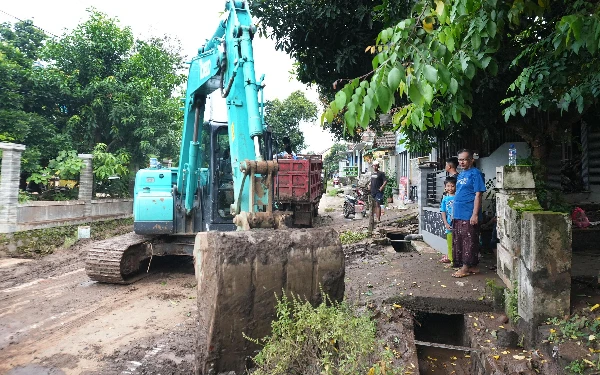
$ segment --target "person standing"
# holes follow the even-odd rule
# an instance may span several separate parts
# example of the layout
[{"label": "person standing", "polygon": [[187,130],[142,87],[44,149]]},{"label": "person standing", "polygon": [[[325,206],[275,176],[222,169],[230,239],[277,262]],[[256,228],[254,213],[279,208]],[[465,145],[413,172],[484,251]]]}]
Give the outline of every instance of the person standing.
[{"label": "person standing", "polygon": [[458,173],[456,168],[458,167],[458,158],[456,157],[450,157],[446,159],[445,170],[448,174],[449,177],[452,177],[457,178],[459,173]]},{"label": "person standing", "polygon": [[373,172],[371,175],[370,187],[371,189],[371,194],[375,201],[375,213],[378,222],[380,222],[381,212],[381,204],[383,204],[383,200],[384,196],[383,192],[385,187],[387,183],[387,179],[384,172],[379,170],[379,163],[376,159],[373,163]]},{"label": "person standing", "polygon": [[452,230],[453,210],[456,187],[456,179],[453,177],[447,177],[444,182],[445,192],[446,194],[443,198],[440,205],[440,209],[443,222],[446,229],[447,245],[447,255],[443,256],[440,262],[445,263],[452,263],[453,259],[452,248]]},{"label": "person standing", "polygon": [[456,193],[454,201],[453,240],[452,244],[453,258],[453,267],[461,267],[458,271],[452,274],[453,277],[459,278],[478,273],[479,233],[479,214],[481,210],[482,200],[482,195],[486,190],[483,176],[479,170],[473,167],[474,160],[472,150],[462,149],[458,155],[458,161],[463,171],[459,175],[457,181]]}]

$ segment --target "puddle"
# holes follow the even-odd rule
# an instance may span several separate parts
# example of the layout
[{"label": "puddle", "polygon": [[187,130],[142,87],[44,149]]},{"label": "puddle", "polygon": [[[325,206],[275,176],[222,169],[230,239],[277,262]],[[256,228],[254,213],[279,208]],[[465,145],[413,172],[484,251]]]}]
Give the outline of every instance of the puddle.
[{"label": "puddle", "polygon": [[394,233],[388,233],[387,232],[386,237],[390,239],[392,246],[396,252],[402,252],[409,251],[409,249],[406,245],[409,243],[405,242],[401,242],[399,241],[404,241],[405,235],[406,234]]},{"label": "puddle", "polygon": [[419,366],[420,374],[463,374],[467,375],[472,373],[471,352],[459,349],[465,347],[465,332],[464,319],[463,315],[455,314],[442,314],[423,312],[418,312],[414,315],[416,321],[414,327],[415,338],[417,346],[417,354],[419,361]]}]

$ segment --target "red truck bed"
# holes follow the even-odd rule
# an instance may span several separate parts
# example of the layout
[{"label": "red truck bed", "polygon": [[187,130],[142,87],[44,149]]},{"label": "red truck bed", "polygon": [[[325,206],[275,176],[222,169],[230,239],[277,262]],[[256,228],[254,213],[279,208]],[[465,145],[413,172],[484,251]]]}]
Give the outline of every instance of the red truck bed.
[{"label": "red truck bed", "polygon": [[321,155],[300,155],[306,159],[278,159],[279,169],[276,180],[276,186],[275,195],[282,201],[315,202],[319,200],[322,194],[322,187],[321,174],[323,167]]},{"label": "red truck bed", "polygon": [[321,155],[298,155],[299,159],[278,159],[279,170],[275,182],[275,200],[283,204],[287,204],[289,209],[295,211],[295,224],[312,225],[312,216],[316,214],[319,201],[322,195],[322,186],[321,173],[323,168],[323,164]]}]

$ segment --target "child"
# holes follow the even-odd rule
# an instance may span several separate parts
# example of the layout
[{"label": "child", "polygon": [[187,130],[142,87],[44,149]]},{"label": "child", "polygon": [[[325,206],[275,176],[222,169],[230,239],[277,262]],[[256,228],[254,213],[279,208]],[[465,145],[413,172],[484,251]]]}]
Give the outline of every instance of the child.
[{"label": "child", "polygon": [[455,178],[457,177],[459,173],[458,173],[456,168],[458,167],[458,158],[456,157],[450,157],[446,159],[445,171],[448,173],[449,177],[453,177]]},{"label": "child", "polygon": [[446,233],[448,250],[448,254],[443,256],[440,262],[445,263],[452,263],[452,230],[453,210],[454,200],[456,189],[456,177],[447,177],[444,182],[444,185],[446,194],[443,198],[441,202],[440,209],[444,225],[446,229]]}]

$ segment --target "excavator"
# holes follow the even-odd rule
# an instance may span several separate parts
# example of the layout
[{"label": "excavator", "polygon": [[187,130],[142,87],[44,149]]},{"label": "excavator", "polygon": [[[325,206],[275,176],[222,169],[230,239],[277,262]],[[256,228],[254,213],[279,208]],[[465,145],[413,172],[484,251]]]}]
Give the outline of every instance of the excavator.
[{"label": "excavator", "polygon": [[[293,212],[278,210],[274,201],[275,181],[280,163],[273,159],[272,138],[264,119],[263,93],[264,77],[256,81],[252,42],[256,32],[247,1],[226,0],[224,15],[212,37],[202,46],[189,65],[180,156],[176,167],[164,168],[151,159],[149,167],[138,171],[135,180],[133,212],[134,216],[134,232],[110,239],[93,243],[87,253],[86,272],[91,279],[102,283],[129,284],[144,276],[150,268],[153,256],[184,255],[193,256],[198,292],[197,374],[242,373],[248,368],[249,358],[257,352],[259,346],[243,337],[262,338],[269,334],[271,322],[275,317],[276,296],[284,293],[305,298],[315,304],[324,300],[326,294],[333,300],[342,300],[344,293],[344,256],[338,234],[331,228],[291,228]],[[219,90],[227,105],[227,122],[204,121],[208,95]]]}]

